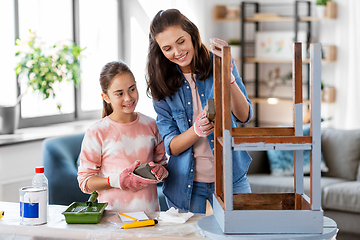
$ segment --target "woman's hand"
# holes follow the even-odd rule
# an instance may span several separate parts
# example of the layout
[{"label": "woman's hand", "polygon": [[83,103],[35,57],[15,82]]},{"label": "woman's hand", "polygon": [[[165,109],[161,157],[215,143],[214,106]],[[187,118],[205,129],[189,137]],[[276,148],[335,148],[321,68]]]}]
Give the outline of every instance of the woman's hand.
[{"label": "woman's hand", "polygon": [[[236,118],[242,122],[246,122],[248,120],[249,114],[249,104],[245,96],[237,84],[232,84],[237,82],[233,74],[232,75],[233,65],[231,60],[231,76],[230,80],[232,85],[231,90],[231,107],[232,111]],[[220,57],[222,57],[222,48],[225,46],[229,46],[227,42],[223,40],[215,38],[211,39],[210,40],[210,50],[216,55]]]},{"label": "woman's hand", "polygon": [[214,127],[213,123],[209,121],[209,120],[206,116],[206,110],[204,109],[197,117],[195,123],[193,124],[194,132],[200,137],[205,137],[207,136],[214,131]]},{"label": "woman's hand", "polygon": [[[214,38],[210,39],[210,51],[214,54],[220,57],[222,57],[222,49],[224,46],[228,46],[228,43],[225,41],[217,38]],[[233,65],[231,60],[231,84],[235,83],[235,78],[233,74],[232,75]],[[232,57],[231,58],[232,60]]]},{"label": "woman's hand", "polygon": [[222,50],[223,46],[228,46],[228,43],[226,41],[216,38],[211,38],[210,41],[210,48],[211,52],[219,57],[222,57]]}]

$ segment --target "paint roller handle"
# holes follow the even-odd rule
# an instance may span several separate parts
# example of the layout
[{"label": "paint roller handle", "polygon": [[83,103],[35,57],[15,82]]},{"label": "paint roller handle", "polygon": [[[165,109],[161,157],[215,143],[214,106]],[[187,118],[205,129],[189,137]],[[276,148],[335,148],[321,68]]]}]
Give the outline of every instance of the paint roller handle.
[{"label": "paint roller handle", "polygon": [[93,191],[88,200],[89,201],[86,201],[87,206],[92,206],[93,202],[94,203],[98,196],[98,194],[95,190],[94,193]]}]

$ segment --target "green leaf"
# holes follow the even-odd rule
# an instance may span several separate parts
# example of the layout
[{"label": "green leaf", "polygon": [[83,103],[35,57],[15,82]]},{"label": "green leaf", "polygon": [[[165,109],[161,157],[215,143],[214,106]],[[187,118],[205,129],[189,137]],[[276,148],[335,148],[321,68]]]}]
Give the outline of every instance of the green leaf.
[{"label": "green leaf", "polygon": [[19,75],[20,74],[22,69],[22,65],[17,65],[16,68],[16,75]]},{"label": "green leaf", "polygon": [[[16,45],[25,44],[29,47],[30,51],[26,52],[17,51],[15,54],[18,56],[19,60],[15,67],[17,76],[18,75],[26,72],[29,79],[27,85],[36,92],[42,95],[44,99],[56,96],[51,84],[58,82],[62,82],[64,80],[73,81],[75,87],[78,87],[81,81],[80,76],[80,60],[83,56],[82,53],[86,48],[82,48],[74,43],[71,43],[67,45],[59,45],[55,44],[47,48],[43,43],[39,42],[35,33],[29,29],[30,35],[29,40],[23,42],[19,39],[15,40]],[[56,48],[56,54],[52,55],[48,54],[54,52],[53,48]],[[67,75],[67,79],[63,79],[63,75]],[[30,75],[34,78],[30,80]]]}]

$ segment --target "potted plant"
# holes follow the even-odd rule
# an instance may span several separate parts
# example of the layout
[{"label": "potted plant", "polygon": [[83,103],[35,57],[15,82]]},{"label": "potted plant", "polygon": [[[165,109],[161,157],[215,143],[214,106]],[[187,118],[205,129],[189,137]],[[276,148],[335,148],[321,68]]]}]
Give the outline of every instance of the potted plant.
[{"label": "potted plant", "polygon": [[242,40],[238,39],[233,38],[235,39],[230,39],[228,42],[229,46],[230,44],[231,50],[231,54],[233,58],[238,59],[236,58],[240,59],[241,57],[241,41]]},{"label": "potted plant", "polygon": [[316,7],[315,5],[316,13],[317,17],[322,18],[326,17],[325,16],[325,13],[326,5],[328,1],[332,1],[330,0],[316,0]]},{"label": "potted plant", "polygon": [[[16,75],[26,74],[28,78],[27,89],[31,88],[33,91],[42,95],[44,100],[50,97],[55,97],[56,93],[53,85],[66,81],[72,81],[77,88],[80,83],[80,67],[79,62],[81,57],[83,57],[82,52],[86,48],[81,48],[72,42],[67,43],[58,43],[51,46],[47,46],[37,38],[36,33],[29,30],[30,34],[29,38],[23,41],[19,39],[16,40],[16,55],[19,60],[16,66]],[[61,110],[61,104],[58,102],[57,107]]]}]

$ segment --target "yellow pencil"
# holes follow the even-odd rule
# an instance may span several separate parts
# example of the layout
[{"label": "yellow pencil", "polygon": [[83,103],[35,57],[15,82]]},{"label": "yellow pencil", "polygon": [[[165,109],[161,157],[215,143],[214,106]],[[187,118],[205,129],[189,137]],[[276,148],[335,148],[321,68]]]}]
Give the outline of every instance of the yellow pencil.
[{"label": "yellow pencil", "polygon": [[126,217],[131,219],[135,221],[139,221],[139,220],[130,216],[123,213],[119,212],[119,214]]},{"label": "yellow pencil", "polygon": [[140,221],[124,224],[120,227],[123,229],[133,228],[149,226],[153,226],[159,222],[156,220],[142,220]]}]

